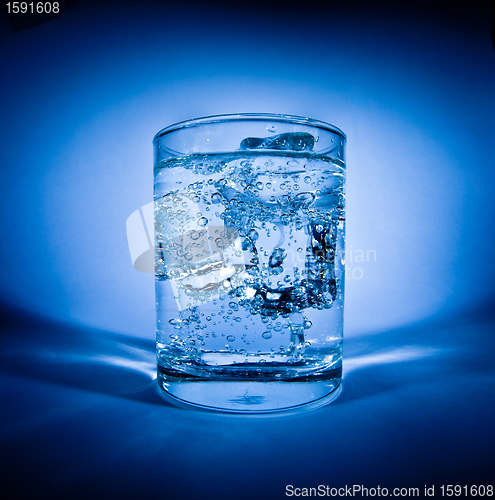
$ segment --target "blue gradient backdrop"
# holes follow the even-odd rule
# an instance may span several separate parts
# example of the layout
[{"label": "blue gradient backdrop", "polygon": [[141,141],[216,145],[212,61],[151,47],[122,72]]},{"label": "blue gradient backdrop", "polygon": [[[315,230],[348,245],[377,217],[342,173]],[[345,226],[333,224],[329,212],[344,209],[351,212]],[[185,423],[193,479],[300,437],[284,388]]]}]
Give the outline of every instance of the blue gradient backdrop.
[{"label": "blue gradient backdrop", "polygon": [[[244,3],[101,2],[81,0],[69,13],[42,25],[12,34],[6,14],[1,18],[0,133],[2,228],[0,291],[4,319],[2,393],[6,401],[2,441],[10,473],[22,498],[22,466],[30,460],[44,489],[54,497],[78,493],[104,497],[141,498],[162,491],[167,499],[190,495],[282,498],[290,479],[298,486],[339,485],[344,481],[387,486],[417,486],[458,477],[487,482],[495,448],[489,420],[494,395],[493,332],[495,213],[494,197],[495,63],[490,2],[387,3],[358,2]],[[270,112],[306,116],[333,123],[348,135],[346,335],[348,389],[339,403],[305,416],[274,420],[229,418],[186,412],[161,405],[148,387],[153,374],[154,300],[153,277],[133,270],[124,227],[128,215],[152,200],[152,138],[159,129],[177,121],[206,115],[239,112]],[[455,456],[471,457],[470,467]],[[364,366],[367,376],[352,378]],[[224,467],[220,474],[208,457]],[[470,428],[475,417],[478,434]],[[370,258],[360,263],[361,251]]]}]

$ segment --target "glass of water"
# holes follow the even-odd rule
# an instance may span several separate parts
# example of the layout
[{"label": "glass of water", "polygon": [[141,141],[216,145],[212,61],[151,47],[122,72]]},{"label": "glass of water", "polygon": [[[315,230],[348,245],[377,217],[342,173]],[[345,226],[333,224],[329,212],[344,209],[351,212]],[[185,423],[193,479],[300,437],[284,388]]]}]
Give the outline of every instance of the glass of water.
[{"label": "glass of water", "polygon": [[295,116],[264,114],[238,114],[201,118],[170,125],[154,137],[154,196],[158,382],[161,389],[174,400],[208,409],[240,413],[264,413],[325,405],[336,397],[341,389],[344,291],[345,171],[345,135],[340,129],[323,122]]}]

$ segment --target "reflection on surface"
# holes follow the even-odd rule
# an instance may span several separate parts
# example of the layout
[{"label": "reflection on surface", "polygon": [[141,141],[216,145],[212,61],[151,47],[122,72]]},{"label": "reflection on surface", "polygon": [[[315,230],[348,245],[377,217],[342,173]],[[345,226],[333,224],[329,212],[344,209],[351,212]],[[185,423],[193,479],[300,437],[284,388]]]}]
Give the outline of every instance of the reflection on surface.
[{"label": "reflection on surface", "polygon": [[[259,418],[208,413],[177,408],[158,395],[155,379],[154,340],[131,337],[56,322],[0,307],[0,395],[8,411],[0,413],[0,438],[6,483],[24,493],[20,498],[33,498],[40,489],[50,492],[50,498],[134,498],[163,496],[165,482],[167,498],[282,498],[286,484],[343,486],[349,484],[393,486],[435,484],[485,484],[493,474],[493,400],[495,377],[493,332],[495,323],[490,307],[453,318],[442,318],[396,330],[347,338],[344,347],[344,391],[334,403],[311,412]],[[239,491],[239,477],[250,477]],[[32,480],[25,482],[26,466]],[[225,494],[217,495],[220,483]],[[104,494],[98,489],[102,484],[107,488]]]},{"label": "reflection on surface", "polygon": [[[19,310],[10,310],[4,307],[2,311],[3,334],[0,338],[0,372],[113,396],[160,405],[165,404],[152,388],[156,376],[155,339],[145,339],[63,324]],[[477,373],[493,371],[491,359],[487,354],[493,341],[491,336],[486,334],[490,329],[491,317],[476,312],[476,315],[450,319],[445,318],[377,334],[346,339],[344,349],[344,391],[337,404],[355,399],[405,387],[429,377],[433,380],[452,375],[458,370],[461,360],[463,372],[473,370]],[[469,343],[463,339],[469,334]],[[393,369],[393,378],[387,374]]]},{"label": "reflection on surface", "polygon": [[351,357],[346,359],[344,365],[344,377],[349,373],[353,371],[372,366],[393,363],[399,363],[422,358],[427,356],[431,356],[440,351],[441,350],[429,347],[410,346],[412,347],[406,347],[394,349],[388,351],[365,355]]},{"label": "reflection on surface", "polygon": [[150,388],[156,376],[156,366],[154,340],[145,339],[106,332],[93,329],[59,323],[21,310],[8,310],[4,307],[1,313],[3,327],[0,339],[0,371],[8,374],[94,392],[146,402],[161,402]]}]

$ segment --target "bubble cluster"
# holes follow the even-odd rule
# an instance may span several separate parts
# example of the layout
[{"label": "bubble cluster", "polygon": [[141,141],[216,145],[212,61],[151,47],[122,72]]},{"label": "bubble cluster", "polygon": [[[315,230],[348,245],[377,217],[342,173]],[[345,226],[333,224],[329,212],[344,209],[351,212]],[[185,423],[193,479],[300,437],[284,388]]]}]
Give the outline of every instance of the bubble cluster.
[{"label": "bubble cluster", "polygon": [[[303,352],[312,342],[305,342],[305,335],[312,331],[311,311],[329,310],[342,293],[340,278],[336,270],[340,264],[338,240],[343,231],[344,209],[343,170],[338,163],[305,152],[307,138],[297,137],[301,152],[293,155],[244,151],[222,155],[197,155],[168,161],[164,166],[171,174],[195,176],[196,180],[155,200],[155,225],[156,277],[158,281],[171,281],[179,311],[162,323],[170,344],[188,352],[224,350],[237,353],[256,352],[256,337],[265,344],[259,347],[264,353],[270,344],[272,353],[294,354]],[[288,139],[283,135],[273,137],[273,143],[285,145]],[[246,149],[255,148],[255,139],[245,144]]]}]

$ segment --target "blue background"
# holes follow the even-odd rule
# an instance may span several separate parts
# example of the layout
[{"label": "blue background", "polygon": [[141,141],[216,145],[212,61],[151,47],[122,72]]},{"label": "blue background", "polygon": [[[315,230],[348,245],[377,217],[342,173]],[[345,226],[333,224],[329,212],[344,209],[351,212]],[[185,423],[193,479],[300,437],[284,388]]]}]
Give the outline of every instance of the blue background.
[{"label": "blue background", "polygon": [[[40,492],[58,497],[146,498],[160,494],[167,498],[285,498],[285,486],[308,487],[360,484],[387,488],[447,484],[487,484],[494,481],[495,316],[494,209],[495,56],[493,38],[493,11],[489,2],[377,3],[356,2],[234,3],[101,2],[82,0],[68,13],[39,26],[12,34],[7,16],[0,17],[1,201],[0,294],[2,321],[0,361],[2,480],[23,499]],[[124,224],[131,213],[152,200],[152,138],[157,131],[174,122],[205,115],[241,112],[269,112],[306,116],[335,124],[347,134],[347,251],[344,392],[332,406],[302,415],[251,418],[209,414],[170,407],[154,392],[154,277],[133,270]],[[360,252],[371,257],[361,263]]]}]

